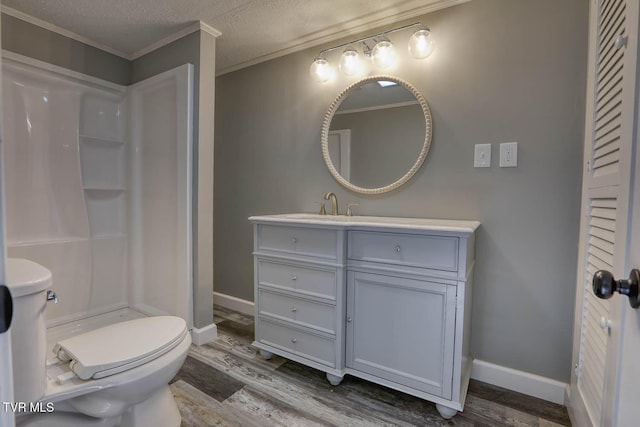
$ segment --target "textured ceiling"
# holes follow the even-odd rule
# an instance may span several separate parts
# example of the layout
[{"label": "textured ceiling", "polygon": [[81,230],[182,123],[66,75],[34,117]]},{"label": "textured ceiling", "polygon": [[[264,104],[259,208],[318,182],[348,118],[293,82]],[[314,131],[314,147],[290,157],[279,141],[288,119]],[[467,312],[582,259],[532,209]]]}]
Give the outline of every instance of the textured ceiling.
[{"label": "textured ceiling", "polygon": [[425,12],[425,8],[438,8],[459,2],[455,0],[54,0],[2,0],[3,5],[50,23],[113,49],[130,57],[152,44],[191,25],[196,21],[201,21],[220,31],[223,35],[218,38],[216,50],[217,70],[223,71],[241,67],[295,48],[302,45],[308,46],[364,28],[368,25],[385,24],[385,18],[392,17],[404,18]]}]

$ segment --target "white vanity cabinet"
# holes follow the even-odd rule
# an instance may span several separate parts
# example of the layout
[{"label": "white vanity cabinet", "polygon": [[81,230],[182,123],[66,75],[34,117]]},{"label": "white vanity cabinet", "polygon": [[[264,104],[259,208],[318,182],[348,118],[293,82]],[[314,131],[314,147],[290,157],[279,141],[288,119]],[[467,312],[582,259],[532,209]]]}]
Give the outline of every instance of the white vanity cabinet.
[{"label": "white vanity cabinet", "polygon": [[264,357],[269,358],[274,353],[324,371],[331,382],[337,384],[342,380],[344,359],[345,249],[345,230],[341,227],[317,227],[304,224],[281,224],[256,222],[254,228],[255,322],[256,326],[254,346],[260,348]]},{"label": "white vanity cabinet", "polygon": [[255,236],[256,345],[267,358],[274,353],[325,371],[330,382],[336,386],[347,373],[435,402],[442,416],[448,419],[463,408],[470,376],[472,358],[469,353],[471,322],[471,293],[473,280],[475,232],[480,223],[473,221],[452,221],[400,218],[314,216],[309,213],[253,217]]},{"label": "white vanity cabinet", "polygon": [[393,276],[350,271],[348,275],[346,368],[367,374],[367,378],[377,382],[400,384],[407,387],[447,399],[452,397],[452,377],[453,373],[456,302],[456,287],[439,283]]}]

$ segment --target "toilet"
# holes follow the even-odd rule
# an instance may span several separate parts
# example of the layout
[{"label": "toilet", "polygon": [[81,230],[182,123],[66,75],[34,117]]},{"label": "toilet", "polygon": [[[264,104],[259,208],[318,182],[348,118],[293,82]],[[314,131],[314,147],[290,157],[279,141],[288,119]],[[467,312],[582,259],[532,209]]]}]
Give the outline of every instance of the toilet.
[{"label": "toilet", "polygon": [[16,414],[16,425],[22,427],[45,427],[104,426],[141,427],[145,426],[176,427],[181,424],[181,417],[168,384],[182,366],[191,343],[191,339],[185,320],[174,316],[156,316],[122,322],[60,340],[55,345],[52,353],[47,354],[45,312],[48,296],[47,291],[52,282],[51,271],[30,260],[9,258],[6,265],[6,281],[14,301],[14,316],[11,328],[11,339],[14,370],[14,402],[38,402],[36,412]]}]

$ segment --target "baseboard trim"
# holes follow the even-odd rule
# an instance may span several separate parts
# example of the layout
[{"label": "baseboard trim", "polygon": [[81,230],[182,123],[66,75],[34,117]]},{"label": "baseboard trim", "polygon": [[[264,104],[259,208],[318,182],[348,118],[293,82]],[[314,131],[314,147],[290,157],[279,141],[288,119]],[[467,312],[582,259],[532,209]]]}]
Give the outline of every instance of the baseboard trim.
[{"label": "baseboard trim", "polygon": [[198,346],[200,346],[210,342],[217,338],[217,327],[215,323],[213,323],[202,328],[192,328],[192,343]]},{"label": "baseboard trim", "polygon": [[473,362],[471,378],[501,387],[532,396],[555,403],[565,405],[565,392],[568,384],[545,377],[475,359]]},{"label": "baseboard trim", "polygon": [[[475,359],[473,362],[471,378],[511,390],[532,396],[555,403],[565,405],[565,391],[568,384],[541,376]],[[249,301],[225,294],[214,292],[214,304],[251,316],[255,315],[255,302]]]},{"label": "baseboard trim", "polygon": [[237,311],[243,314],[254,316],[255,314],[255,306],[254,302],[235,297],[230,295],[214,292],[213,294],[214,300],[214,304],[232,310]]}]

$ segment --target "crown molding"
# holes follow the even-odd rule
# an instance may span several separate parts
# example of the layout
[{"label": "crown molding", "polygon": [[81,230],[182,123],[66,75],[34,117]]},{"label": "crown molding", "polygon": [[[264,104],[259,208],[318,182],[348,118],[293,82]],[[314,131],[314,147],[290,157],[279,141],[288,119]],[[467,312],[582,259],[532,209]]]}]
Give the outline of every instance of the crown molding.
[{"label": "crown molding", "polygon": [[200,30],[205,32],[211,35],[216,38],[222,35],[222,33],[216,29],[202,21],[199,21],[200,26]]},{"label": "crown molding", "polygon": [[217,71],[216,76],[220,76],[244,68],[263,62],[283,56],[351,36],[370,30],[388,25],[394,24],[400,21],[417,17],[435,11],[471,1],[472,0],[432,0],[423,6],[386,16],[385,12],[379,12],[372,14],[374,18],[363,24],[357,24],[361,19],[355,19],[346,23],[342,23],[297,39],[278,51],[264,55],[226,67]]},{"label": "crown molding", "polygon": [[209,25],[201,21],[196,22],[133,53],[129,54],[120,51],[86,37],[73,32],[15,9],[2,5],[0,11],[5,14],[58,34],[117,56],[131,61],[136,59],[192,33],[201,30],[215,37],[219,37],[222,33]]},{"label": "crown molding", "polygon": [[130,59],[128,55],[115,49],[101,43],[99,43],[86,37],[60,27],[48,22],[22,12],[4,5],[2,5],[0,11],[5,14],[55,33],[93,47],[120,57],[126,59]]},{"label": "crown molding", "polygon": [[133,60],[137,59],[149,53],[197,31],[203,31],[215,37],[220,37],[221,32],[201,21],[198,21],[188,26],[141,49],[129,55],[127,59]]}]

